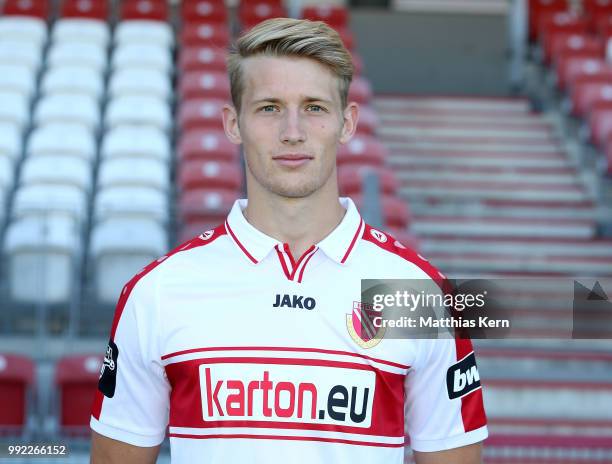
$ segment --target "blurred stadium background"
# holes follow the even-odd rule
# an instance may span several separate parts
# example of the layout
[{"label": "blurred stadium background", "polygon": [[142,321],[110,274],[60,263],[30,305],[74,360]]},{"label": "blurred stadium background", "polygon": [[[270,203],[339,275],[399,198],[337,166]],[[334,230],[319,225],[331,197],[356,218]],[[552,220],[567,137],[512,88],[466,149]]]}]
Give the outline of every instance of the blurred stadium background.
[{"label": "blurred stadium background", "polygon": [[[354,197],[367,219],[419,250],[449,276],[603,278],[612,276],[612,78],[612,0],[470,0],[322,1],[125,0],[5,0],[0,7],[0,429],[3,442],[69,443],[72,455],[66,462],[88,462],[89,411],[116,299],[123,284],[140,268],[175,245],[221,222],[244,187],[240,152],[223,135],[219,107],[230,97],[224,59],[228,43],[241,31],[269,17],[286,16],[322,19],[337,29],[354,56],[357,72],[350,93],[363,106],[358,134],[338,155],[341,193]],[[543,295],[523,301],[526,340],[475,341],[491,429],[484,462],[499,464],[612,463],[612,343],[604,340],[555,340],[555,322],[572,316]],[[159,462],[170,460],[166,441]]]}]

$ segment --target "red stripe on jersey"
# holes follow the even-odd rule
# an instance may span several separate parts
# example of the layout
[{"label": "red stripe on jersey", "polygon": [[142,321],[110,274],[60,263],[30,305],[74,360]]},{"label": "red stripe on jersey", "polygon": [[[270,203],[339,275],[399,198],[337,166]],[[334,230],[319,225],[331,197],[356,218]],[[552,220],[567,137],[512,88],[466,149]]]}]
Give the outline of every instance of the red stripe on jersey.
[{"label": "red stripe on jersey", "polygon": [[[142,277],[146,275],[171,256],[179,252],[184,251],[206,245],[211,243],[221,236],[226,234],[225,227],[221,225],[213,229],[213,235],[205,241],[199,236],[181,244],[173,249],[163,257],[151,262],[135,275],[126,284],[123,288],[118,300],[115,311],[110,334],[110,339],[114,341],[115,334],[126,303],[133,289]],[[98,420],[100,416],[104,396],[97,388],[92,408],[92,415]]]},{"label": "red stripe on jersey", "polygon": [[344,263],[348,258],[356,242],[359,235],[359,230],[360,232],[363,223],[363,219],[362,218],[353,238],[346,252],[341,261],[341,263]]},{"label": "red stripe on jersey", "polygon": [[223,438],[230,439],[234,438],[251,439],[291,440],[306,441],[315,441],[337,443],[366,446],[387,447],[401,447],[405,446],[404,443],[387,443],[369,442],[353,440],[327,438],[323,437],[297,437],[293,436],[271,435],[238,434],[227,435],[223,434],[211,435],[195,435],[174,433],[170,433],[169,437],[197,439],[216,439]]},{"label": "red stripe on jersey", "polygon": [[[482,388],[471,392],[460,399],[462,403],[461,408],[462,419],[465,432],[475,430],[486,425],[487,421],[483,403]],[[457,361],[462,359],[473,351],[471,340],[467,338],[462,338],[456,335],[455,342],[457,357]]]},{"label": "red stripe on jersey", "polygon": [[317,248],[313,248],[313,250],[311,254],[306,258],[299,274],[298,283],[301,283],[305,268],[308,263],[308,262],[316,252],[317,250]]},{"label": "red stripe on jersey", "polygon": [[231,236],[235,242],[239,247],[251,261],[255,264],[259,263],[258,262],[247,250],[238,239],[234,233],[229,225],[229,224],[226,220],[225,225],[225,227],[227,231]]},{"label": "red stripe on jersey", "polygon": [[288,279],[291,280],[291,275],[290,273],[284,257],[283,253],[279,250],[278,245],[275,245],[275,250],[278,256],[278,258],[281,264],[283,271]]},{"label": "red stripe on jersey", "polygon": [[294,265],[291,275],[291,280],[294,280],[295,276],[296,273],[300,265],[304,260],[307,256],[307,255],[315,250],[315,245],[311,245],[311,247],[305,251]]}]

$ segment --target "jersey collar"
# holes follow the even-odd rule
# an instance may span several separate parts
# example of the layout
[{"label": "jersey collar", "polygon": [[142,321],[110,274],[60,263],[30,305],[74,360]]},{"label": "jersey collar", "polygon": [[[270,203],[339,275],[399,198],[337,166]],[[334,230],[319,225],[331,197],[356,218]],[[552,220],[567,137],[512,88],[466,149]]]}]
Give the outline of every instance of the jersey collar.
[{"label": "jersey collar", "polygon": [[[225,225],[228,234],[241,251],[252,263],[256,264],[262,260],[278,245],[282,248],[283,244],[252,226],[245,218],[242,211],[248,204],[247,199],[237,199],[234,204],[227,218]],[[363,232],[364,223],[353,201],[347,197],[342,197],[338,199],[346,212],[340,224],[327,236],[316,245],[330,258],[340,264],[345,264]]]}]

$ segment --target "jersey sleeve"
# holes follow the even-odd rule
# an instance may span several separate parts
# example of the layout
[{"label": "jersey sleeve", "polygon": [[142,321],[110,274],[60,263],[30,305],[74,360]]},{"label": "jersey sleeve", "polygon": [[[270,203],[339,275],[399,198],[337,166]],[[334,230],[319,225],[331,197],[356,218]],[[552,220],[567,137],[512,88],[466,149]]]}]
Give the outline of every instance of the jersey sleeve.
[{"label": "jersey sleeve", "polygon": [[479,375],[470,339],[452,338],[419,340],[418,357],[406,378],[405,422],[412,450],[430,452],[451,449],[479,442],[488,436]]},{"label": "jersey sleeve", "polygon": [[105,436],[134,445],[145,447],[156,446],[164,440],[168,419],[170,386],[161,363],[158,347],[159,321],[155,295],[156,289],[152,283],[152,275],[136,277],[126,284],[118,301],[108,346],[106,351],[92,410],[90,425],[93,430]]}]

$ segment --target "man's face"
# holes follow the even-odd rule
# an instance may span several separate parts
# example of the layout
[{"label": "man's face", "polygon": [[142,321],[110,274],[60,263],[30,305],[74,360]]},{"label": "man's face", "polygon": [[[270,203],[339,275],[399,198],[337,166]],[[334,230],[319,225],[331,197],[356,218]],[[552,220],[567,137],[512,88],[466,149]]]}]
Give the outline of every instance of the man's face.
[{"label": "man's face", "polygon": [[[238,143],[243,143],[249,183],[255,182],[267,191],[283,197],[298,198],[307,197],[330,182],[336,182],[335,176],[336,154],[339,143],[347,143],[354,130],[352,116],[356,123],[357,112],[356,105],[349,105],[343,112],[339,91],[339,79],[324,66],[313,60],[304,58],[255,56],[248,58],[243,62],[243,77],[244,87],[238,119],[232,124],[232,110],[223,111],[229,138]],[[346,123],[347,114],[350,120]]]}]

